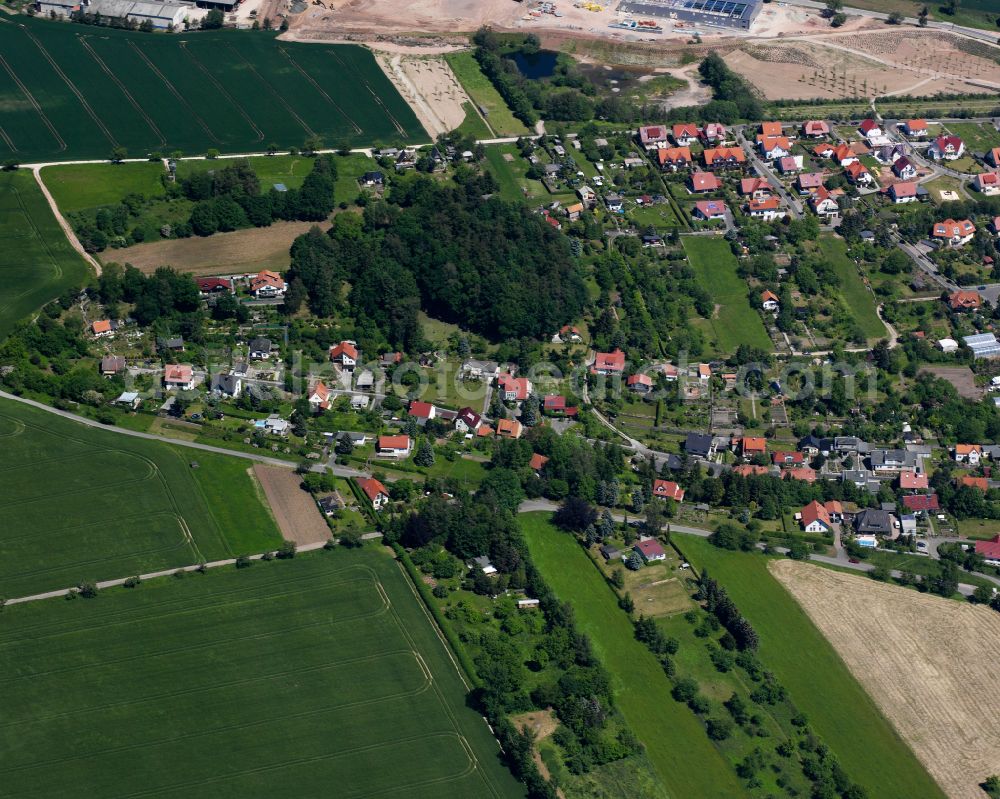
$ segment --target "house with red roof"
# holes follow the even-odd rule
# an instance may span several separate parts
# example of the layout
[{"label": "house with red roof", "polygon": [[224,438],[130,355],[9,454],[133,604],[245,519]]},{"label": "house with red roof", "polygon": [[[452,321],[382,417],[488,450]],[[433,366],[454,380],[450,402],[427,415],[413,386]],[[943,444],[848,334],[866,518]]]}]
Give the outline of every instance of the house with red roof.
[{"label": "house with red roof", "polygon": [[887,194],[892,200],[894,204],[900,204],[918,201],[918,185],[913,182],[900,182],[889,187]]},{"label": "house with red roof", "polygon": [[782,471],[782,479],[793,479],[803,481],[811,484],[815,482],[817,478],[815,470],[810,467],[804,466],[800,467],[789,468]]},{"label": "house with red roof", "polygon": [[287,285],[278,273],[270,270],[261,270],[258,274],[250,279],[249,284],[249,288],[251,295],[258,299],[269,298],[277,298],[282,297],[287,289]]},{"label": "house with red roof", "polygon": [[705,168],[710,170],[742,168],[746,160],[746,156],[742,148],[738,147],[717,147],[703,150],[703,161]]},{"label": "house with red roof", "polygon": [[748,458],[758,454],[763,454],[767,452],[766,439],[762,437],[743,437],[739,439],[739,447],[742,455]]},{"label": "house with red roof", "polygon": [[660,498],[673,500],[677,502],[682,502],[685,494],[684,489],[675,482],[661,479],[657,479],[653,481],[652,492],[652,496]]},{"label": "house with red roof", "polygon": [[775,160],[784,157],[789,156],[791,152],[791,144],[789,139],[784,136],[758,136],[757,143],[762,155],[769,160]]},{"label": "house with red roof", "polygon": [[436,409],[434,405],[430,403],[417,400],[410,401],[410,403],[407,415],[417,420],[418,424],[426,423],[429,420],[435,418],[436,414]]},{"label": "house with red roof", "polygon": [[695,203],[695,209],[694,216],[704,221],[708,221],[718,219],[724,219],[728,209],[725,203],[720,200],[703,200]]},{"label": "house with red roof", "polygon": [[957,444],[953,452],[954,460],[959,463],[966,462],[973,466],[978,465],[983,457],[982,448],[979,444]]},{"label": "house with red roof", "polygon": [[917,177],[918,171],[916,165],[906,156],[902,156],[892,163],[891,168],[894,174],[902,180],[912,180]]},{"label": "house with red roof", "polygon": [[825,506],[818,501],[814,500],[802,508],[799,515],[803,531],[809,533],[817,533],[824,534],[829,533],[832,527],[832,522],[829,514]]},{"label": "house with red roof", "polygon": [[550,458],[538,453],[533,453],[529,461],[529,468],[536,473],[540,472],[544,467],[547,462],[549,462]]},{"label": "house with red roof", "polygon": [[983,556],[987,565],[996,566],[1000,566],[1000,533],[989,540],[976,542],[975,547],[976,553]]},{"label": "house with red roof", "polygon": [[808,201],[811,209],[819,216],[826,216],[839,212],[839,206],[837,202],[828,190],[825,187],[821,186],[812,192]]},{"label": "house with red roof", "polygon": [[852,147],[846,144],[841,144],[834,147],[830,156],[834,160],[841,166],[845,167],[858,161],[858,155]]},{"label": "house with red roof", "polygon": [[958,486],[963,487],[971,487],[979,490],[985,493],[989,490],[989,480],[985,477],[975,477],[968,475],[962,475],[957,482]]},{"label": "house with red roof", "polygon": [[952,135],[945,135],[935,138],[927,149],[927,156],[936,160],[956,160],[964,154],[965,150],[965,146],[963,141],[960,137]]},{"label": "house with red roof", "polygon": [[778,295],[769,290],[765,290],[760,293],[761,306],[764,311],[775,311],[779,310],[780,302]]},{"label": "house with red roof", "polygon": [[324,411],[329,409],[331,405],[330,400],[330,391],[323,381],[318,381],[309,389],[308,401],[314,413],[318,411]]},{"label": "house with red roof", "polygon": [[867,138],[882,135],[882,131],[878,123],[873,119],[868,118],[861,121],[858,129],[861,134]]},{"label": "house with red roof", "polygon": [[517,420],[501,419],[497,421],[496,435],[501,438],[514,439],[519,439],[523,433],[523,425]]},{"label": "house with red roof", "polygon": [[666,560],[666,553],[658,541],[652,538],[647,538],[636,543],[632,549],[639,554],[646,563]]},{"label": "house with red roof", "polygon": [[359,360],[359,352],[354,341],[345,340],[330,348],[329,353],[329,357],[330,361],[337,364],[343,369],[347,371],[353,371]]},{"label": "house with red roof", "polygon": [[657,150],[657,159],[661,169],[672,171],[676,171],[690,167],[692,163],[692,156],[689,147],[683,146],[684,147],[663,148]]},{"label": "house with red roof", "polygon": [[667,142],[669,138],[669,131],[665,125],[651,125],[639,127],[639,135],[640,143],[648,150],[655,149],[659,144]]},{"label": "house with red roof", "polygon": [[168,364],[164,370],[164,382],[166,390],[178,390],[183,391],[194,390],[195,384],[193,366],[189,364]]},{"label": "house with red roof", "polygon": [[565,411],[567,403],[566,398],[561,395],[546,395],[543,399],[543,411],[550,414],[556,415],[561,414]]},{"label": "house with red roof", "polygon": [[377,438],[376,447],[376,454],[380,457],[385,457],[401,459],[408,457],[412,451],[412,441],[408,435],[402,434],[398,435],[381,435]]},{"label": "house with red roof", "polygon": [[693,193],[698,193],[716,191],[720,189],[722,184],[718,178],[713,172],[698,171],[692,172],[689,178],[689,187]]},{"label": "house with red roof", "polygon": [[628,376],[626,382],[626,386],[631,390],[640,394],[645,394],[651,392],[654,386],[652,377],[649,374],[638,373]]},{"label": "house with red roof", "polygon": [[595,359],[592,369],[592,373],[606,375],[620,374],[624,371],[625,365],[625,354],[619,348],[611,352],[596,352]]},{"label": "house with red roof", "polygon": [[91,331],[95,338],[101,338],[113,335],[114,331],[111,320],[105,319],[103,320],[97,320],[91,323]]},{"label": "house with red roof", "polygon": [[780,466],[796,466],[804,463],[804,453],[799,451],[777,451],[772,454],[772,464]]},{"label": "house with red roof", "polygon": [[732,468],[732,473],[738,475],[745,477],[754,476],[766,475],[770,473],[770,469],[765,466],[753,464],[738,464]]},{"label": "house with red roof", "polygon": [[981,306],[982,301],[981,297],[976,291],[968,290],[958,290],[949,295],[948,302],[952,311],[961,311],[978,310]]},{"label": "house with red roof", "polygon": [[507,373],[501,373],[497,379],[497,385],[501,398],[505,401],[521,402],[528,399],[533,390],[533,386],[531,382],[528,378],[517,378]]},{"label": "house with red roof", "polygon": [[949,247],[955,247],[962,246],[972,240],[976,230],[975,226],[969,219],[957,220],[949,219],[934,223],[932,230],[933,239],[940,242]]},{"label": "house with red roof", "polygon": [[908,509],[915,512],[927,512],[939,510],[939,502],[936,494],[913,494],[902,497],[903,505]]},{"label": "house with red roof", "polygon": [[928,478],[927,474],[910,469],[905,469],[900,471],[899,476],[899,486],[901,490],[926,490],[929,486]]},{"label": "house with red roof", "polygon": [[234,282],[231,278],[215,277],[201,277],[196,279],[196,284],[201,294],[234,293],[235,291]]},{"label": "house with red roof", "polygon": [[770,196],[774,193],[774,189],[768,181],[761,177],[741,178],[739,191],[742,196],[747,196],[755,198],[760,198]]},{"label": "house with red roof", "polygon": [[845,169],[845,173],[849,181],[855,185],[864,186],[870,186],[874,183],[874,179],[867,167],[858,161],[848,165]]},{"label": "house with red roof", "polygon": [[372,504],[373,508],[377,511],[390,501],[390,497],[387,489],[377,478],[356,478],[356,483]]},{"label": "house with red roof", "polygon": [[758,135],[761,136],[768,136],[772,137],[781,136],[783,133],[782,123],[775,121],[759,122]]},{"label": "house with red roof", "polygon": [[681,147],[686,147],[698,141],[700,133],[698,126],[693,123],[677,123],[672,126],[672,137],[675,143]]},{"label": "house with red roof", "polygon": [[1000,193],[1000,174],[993,172],[986,172],[976,175],[973,179],[973,185],[976,190],[985,195],[990,196]]},{"label": "house with red roof", "polygon": [[907,137],[912,138],[920,138],[928,136],[928,127],[925,119],[913,119],[904,121],[900,126]]},{"label": "house with red roof", "polygon": [[820,120],[808,120],[803,125],[803,135],[808,138],[821,138],[830,135],[830,127],[827,122]]},{"label": "house with red roof", "polygon": [[772,196],[751,199],[744,207],[745,212],[751,217],[761,219],[765,221],[772,221],[785,215],[778,197]]}]

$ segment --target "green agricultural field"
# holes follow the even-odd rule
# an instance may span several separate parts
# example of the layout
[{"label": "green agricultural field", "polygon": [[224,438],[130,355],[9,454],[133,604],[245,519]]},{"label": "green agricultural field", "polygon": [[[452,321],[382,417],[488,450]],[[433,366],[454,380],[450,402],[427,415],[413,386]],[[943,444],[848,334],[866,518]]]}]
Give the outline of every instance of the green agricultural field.
[{"label": "green agricultural field", "polygon": [[947,127],[950,132],[960,137],[964,142],[967,150],[974,152],[986,152],[1000,145],[1000,134],[992,125],[970,122],[966,123],[948,123]]},{"label": "green agricultural field", "polygon": [[767,560],[761,556],[730,552],[715,548],[704,539],[678,534],[673,538],[696,568],[705,568],[720,582],[760,635],[760,658],[788,691],[794,704],[807,715],[811,726],[836,755],[851,778],[868,789],[869,795],[881,799],[944,798],[940,789],[852,675],[831,646],[792,597],[767,571]]},{"label": "green agricultural field", "polygon": [[32,175],[25,171],[0,173],[0,339],[6,337],[17,322],[69,288],[80,287],[87,281],[90,271],[86,262],[69,244]]},{"label": "green agricultural field", "polygon": [[870,341],[886,336],[886,328],[877,315],[875,298],[865,285],[854,264],[847,256],[846,243],[840,238],[830,235],[822,235],[818,242],[820,250],[830,263],[840,279],[841,283],[839,290],[846,306],[852,314],[856,323]]},{"label": "green agricultural field", "polygon": [[[385,76],[368,50],[353,45],[322,45],[276,41],[275,33],[239,31],[191,32],[182,36],[159,36],[102,28],[83,28],[46,20],[18,17],[18,24],[0,24],[0,107],[5,108],[0,133],[0,161],[12,157],[23,162],[107,157],[115,145],[123,146],[133,158],[153,152],[198,154],[214,148],[224,152],[261,152],[272,143],[283,148],[300,145],[315,134],[330,146],[424,141],[428,138],[412,111]],[[83,72],[90,77],[85,81],[76,79]]]},{"label": "green agricultural field", "polygon": [[147,197],[155,197],[165,194],[161,179],[166,173],[161,161],[140,163],[104,164],[71,164],[48,167],[41,170],[41,176],[60,209],[65,214],[119,203],[127,194],[140,194]]},{"label": "green agricultural field", "polygon": [[0,733],[0,771],[7,796],[120,796],[251,797],[335,795],[344,799],[395,796],[417,799],[516,798],[524,792],[499,762],[497,743],[479,714],[465,706],[466,688],[402,570],[381,549],[315,552],[242,570],[228,568],[104,592],[92,600],[51,600],[7,607],[0,639],[0,704],[5,708]]},{"label": "green agricultural field", "polygon": [[768,351],[772,350],[772,345],[758,313],[749,305],[747,284],[736,274],[738,265],[727,241],[720,237],[684,236],[683,246],[697,279],[719,307],[710,322],[713,341],[709,342],[718,355],[732,354],[740,344],[747,344]]},{"label": "green agricultural field", "polygon": [[631,728],[646,747],[646,752],[671,796],[705,799],[732,799],[747,795],[737,779],[731,766],[709,740],[702,725],[687,707],[674,701],[670,694],[671,686],[654,655],[634,637],[633,627],[617,603],[615,595],[573,537],[556,529],[548,522],[548,514],[534,513],[520,516],[520,520],[534,563],[559,599],[572,604],[579,628],[589,637],[597,654],[612,676],[619,708]]},{"label": "green agricultural field", "polygon": [[273,520],[258,496],[246,462],[208,453],[195,453],[88,427],[15,402],[3,400],[0,404],[0,466],[5,504],[5,523],[0,530],[0,596],[15,597],[68,587],[84,580],[104,580],[224,558],[277,546],[282,541]]},{"label": "green agricultural field", "polygon": [[530,133],[527,127],[519,120],[514,117],[506,103],[489,80],[482,72],[472,53],[468,51],[445,54],[445,59],[472,101],[487,112],[486,121],[496,136],[518,136]]},{"label": "green agricultural field", "polygon": [[467,101],[462,103],[463,110],[465,111],[465,117],[461,125],[456,129],[458,133],[471,137],[476,140],[488,139],[493,137],[493,134],[484,120],[471,102]]}]

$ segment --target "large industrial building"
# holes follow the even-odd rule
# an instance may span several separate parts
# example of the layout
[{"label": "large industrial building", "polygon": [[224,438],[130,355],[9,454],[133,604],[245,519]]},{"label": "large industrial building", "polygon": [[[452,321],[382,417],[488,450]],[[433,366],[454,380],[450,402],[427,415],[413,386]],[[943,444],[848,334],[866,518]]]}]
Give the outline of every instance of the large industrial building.
[{"label": "large industrial building", "polygon": [[760,9],[762,0],[623,0],[619,7],[619,11],[636,16],[674,20],[694,26],[703,25],[748,30]]},{"label": "large industrial building", "polygon": [[178,2],[171,3],[151,2],[144,0],[37,0],[36,8],[41,14],[70,17],[74,13],[99,14],[103,17],[126,19],[138,24],[148,22],[153,28],[162,30],[179,29],[194,6],[190,3]]}]

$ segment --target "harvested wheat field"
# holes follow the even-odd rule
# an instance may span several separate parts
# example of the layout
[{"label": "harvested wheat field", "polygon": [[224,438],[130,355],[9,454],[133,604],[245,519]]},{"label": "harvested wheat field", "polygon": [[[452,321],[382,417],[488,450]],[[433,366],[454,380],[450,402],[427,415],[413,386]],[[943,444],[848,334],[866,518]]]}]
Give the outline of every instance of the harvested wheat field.
[{"label": "harvested wheat field", "polygon": [[465,117],[463,104],[471,101],[449,66],[441,56],[418,56],[398,54],[376,53],[376,59],[389,79],[414,110],[420,122],[432,137],[449,132],[461,125]]},{"label": "harvested wheat field", "polygon": [[299,545],[324,542],[330,538],[330,529],[310,495],[301,488],[301,478],[290,469],[255,464],[253,470],[263,489],[284,539],[292,541]]},{"label": "harvested wheat field", "polygon": [[1000,694],[995,690],[1000,651],[1000,614],[988,608],[955,602],[857,576],[789,560],[772,561],[770,571],[789,590],[949,797],[956,799],[983,799],[980,781],[1000,771]]},{"label": "harvested wheat field", "polygon": [[270,226],[216,234],[209,237],[194,237],[183,239],[171,239],[141,244],[105,252],[105,260],[131,264],[144,273],[150,274],[163,265],[171,266],[181,272],[191,273],[197,276],[256,272],[262,269],[285,271],[290,263],[290,248],[295,238],[309,230],[315,222],[276,222]]}]

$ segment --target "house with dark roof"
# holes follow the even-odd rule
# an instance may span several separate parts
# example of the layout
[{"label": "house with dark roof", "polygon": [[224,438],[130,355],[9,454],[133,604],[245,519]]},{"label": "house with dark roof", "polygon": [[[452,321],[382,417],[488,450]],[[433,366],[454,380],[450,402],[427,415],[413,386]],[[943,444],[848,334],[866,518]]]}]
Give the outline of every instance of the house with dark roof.
[{"label": "house with dark roof", "polygon": [[892,516],[886,511],[879,509],[864,509],[854,516],[853,526],[857,535],[870,535],[891,536],[893,532]]},{"label": "house with dark roof", "polygon": [[689,433],[686,438],[684,448],[685,452],[690,456],[700,458],[709,459],[715,454],[716,450],[714,443],[713,436],[709,434]]}]

